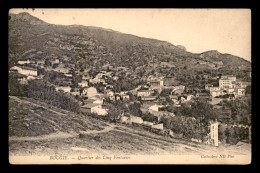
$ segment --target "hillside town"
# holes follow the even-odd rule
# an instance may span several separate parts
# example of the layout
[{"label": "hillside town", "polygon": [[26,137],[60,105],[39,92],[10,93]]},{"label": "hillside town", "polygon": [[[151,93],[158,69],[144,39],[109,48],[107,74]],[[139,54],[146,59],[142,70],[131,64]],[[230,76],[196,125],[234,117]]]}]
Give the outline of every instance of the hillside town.
[{"label": "hillside town", "polygon": [[[93,114],[97,116],[104,117],[110,114],[118,114],[114,119],[115,121],[136,126],[140,126],[159,134],[173,136],[178,134],[171,129],[167,128],[165,121],[166,117],[176,117],[176,110],[184,109],[193,105],[196,101],[203,101],[207,103],[221,115],[231,114],[231,109],[225,105],[225,101],[230,101],[242,98],[246,96],[246,90],[251,84],[247,82],[239,80],[233,75],[204,76],[209,81],[214,81],[205,85],[203,89],[183,83],[176,83],[167,77],[157,73],[147,76],[143,76],[141,82],[135,86],[121,87],[117,88],[120,82],[122,85],[122,76],[128,76],[129,80],[134,80],[138,76],[126,67],[117,67],[110,64],[106,64],[99,68],[87,68],[83,70],[77,69],[75,64],[65,63],[66,57],[53,57],[52,59],[32,60],[19,60],[15,65],[10,68],[9,73],[18,75],[19,84],[28,85],[28,82],[35,80],[43,80],[55,87],[55,90],[65,94],[76,99],[80,107],[80,113],[88,115]],[[205,139],[197,138],[192,135],[191,140],[196,142],[210,144],[217,146],[222,142],[219,138],[219,124],[226,126],[243,126],[246,130],[247,128],[249,139],[251,135],[251,128],[249,124],[240,124],[234,123],[227,125],[228,124],[218,116],[218,118],[209,120],[207,125],[208,131]],[[169,64],[163,62],[160,66],[164,67]],[[190,121],[197,121],[194,117]],[[119,103],[124,106],[119,107]],[[111,110],[116,109],[116,113]]]},{"label": "hillside town", "polygon": [[[252,78],[252,67],[250,45],[250,25],[251,13],[250,9],[199,10],[187,9],[126,9],[61,9],[13,8],[8,11],[8,136],[9,164],[155,164],[250,164],[252,160],[252,91],[251,86]],[[235,37],[242,34],[243,37]]]}]

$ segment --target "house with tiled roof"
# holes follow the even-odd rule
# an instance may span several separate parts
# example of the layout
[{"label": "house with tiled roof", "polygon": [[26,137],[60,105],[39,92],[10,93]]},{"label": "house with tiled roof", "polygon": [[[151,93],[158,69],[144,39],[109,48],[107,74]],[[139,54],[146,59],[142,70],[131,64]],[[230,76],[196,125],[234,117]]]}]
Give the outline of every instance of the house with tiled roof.
[{"label": "house with tiled roof", "polygon": [[91,103],[87,103],[89,104],[86,104],[80,107],[81,112],[88,113],[93,113],[98,115],[102,115],[103,116],[108,114],[107,109],[103,109],[101,104]]}]

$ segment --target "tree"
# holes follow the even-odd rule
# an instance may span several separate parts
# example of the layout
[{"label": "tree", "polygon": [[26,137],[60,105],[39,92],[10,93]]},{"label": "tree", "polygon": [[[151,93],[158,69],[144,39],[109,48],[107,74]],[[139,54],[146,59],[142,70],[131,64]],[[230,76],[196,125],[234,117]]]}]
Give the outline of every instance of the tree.
[{"label": "tree", "polygon": [[213,107],[204,100],[196,99],[195,102],[192,103],[191,108],[192,115],[196,118],[198,118],[202,121],[200,122],[203,123],[208,124],[209,120],[215,120],[217,117],[217,115],[212,108]]},{"label": "tree", "polygon": [[169,96],[166,96],[166,102],[171,105],[174,103],[170,98]]},{"label": "tree", "polygon": [[176,114],[177,113],[177,109],[173,106],[171,105],[166,107],[166,111]]},{"label": "tree", "polygon": [[46,58],[44,64],[45,67],[49,67],[53,65],[52,64],[49,58]]},{"label": "tree", "polygon": [[150,113],[146,114],[144,114],[142,115],[142,119],[145,121],[156,123],[158,122],[158,117],[155,116]]},{"label": "tree", "polygon": [[165,97],[170,95],[171,93],[171,89],[163,89],[161,93],[160,92],[160,96]]},{"label": "tree", "polygon": [[219,139],[221,142],[225,142],[227,137],[226,136],[226,132],[225,134],[226,128],[223,124],[219,124],[218,129],[218,135]]},{"label": "tree", "polygon": [[131,115],[136,116],[141,117],[142,115],[142,111],[140,110],[141,106],[139,103],[134,102],[134,103],[129,105],[128,107],[129,107],[130,114],[133,114]]},{"label": "tree", "polygon": [[160,123],[164,123],[163,124],[166,128],[171,129],[173,128],[173,118],[169,116],[163,115],[160,120]]},{"label": "tree", "polygon": [[129,93],[129,100],[132,101],[133,101],[137,100],[136,96],[134,96],[130,91]]},{"label": "tree", "polygon": [[110,103],[108,114],[107,116],[111,121],[116,123],[120,117],[121,113],[122,113],[120,109],[117,107],[111,104]]},{"label": "tree", "polygon": [[8,85],[9,95],[18,96],[27,97],[28,95],[28,85],[24,84],[20,84],[20,82],[18,80],[18,76],[21,76],[18,74],[9,74],[8,81]]},{"label": "tree", "polygon": [[232,144],[233,145],[237,144],[238,140],[235,136],[235,133],[234,128],[228,127],[227,129],[226,127],[225,134],[227,138],[226,141],[228,144]]},{"label": "tree", "polygon": [[60,65],[56,63],[52,65],[52,68],[55,69]]}]

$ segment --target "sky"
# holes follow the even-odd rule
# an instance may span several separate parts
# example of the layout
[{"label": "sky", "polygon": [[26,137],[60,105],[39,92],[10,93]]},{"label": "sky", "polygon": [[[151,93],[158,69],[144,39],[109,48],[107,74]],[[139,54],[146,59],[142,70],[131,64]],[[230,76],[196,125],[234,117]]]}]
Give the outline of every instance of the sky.
[{"label": "sky", "polygon": [[36,17],[48,23],[64,25],[79,25],[100,27],[138,36],[147,38],[151,38],[169,42],[175,45],[181,45],[186,47],[187,51],[194,53],[201,53],[210,50],[217,50],[221,53],[228,53],[245,59],[251,62],[251,11],[248,9],[36,9],[35,10],[29,9],[12,9],[8,12],[13,13],[27,12]]}]

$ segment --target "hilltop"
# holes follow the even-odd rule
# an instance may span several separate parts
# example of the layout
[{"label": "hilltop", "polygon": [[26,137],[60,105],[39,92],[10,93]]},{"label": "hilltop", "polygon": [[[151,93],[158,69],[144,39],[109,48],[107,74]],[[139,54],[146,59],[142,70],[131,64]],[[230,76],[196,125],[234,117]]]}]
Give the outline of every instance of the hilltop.
[{"label": "hilltop", "polygon": [[225,65],[234,67],[235,66],[246,66],[250,65],[250,62],[242,58],[229,54],[223,54],[217,51],[218,50],[213,50],[211,51],[207,51],[200,54],[198,55],[202,58],[207,60],[216,61],[222,61]]}]

